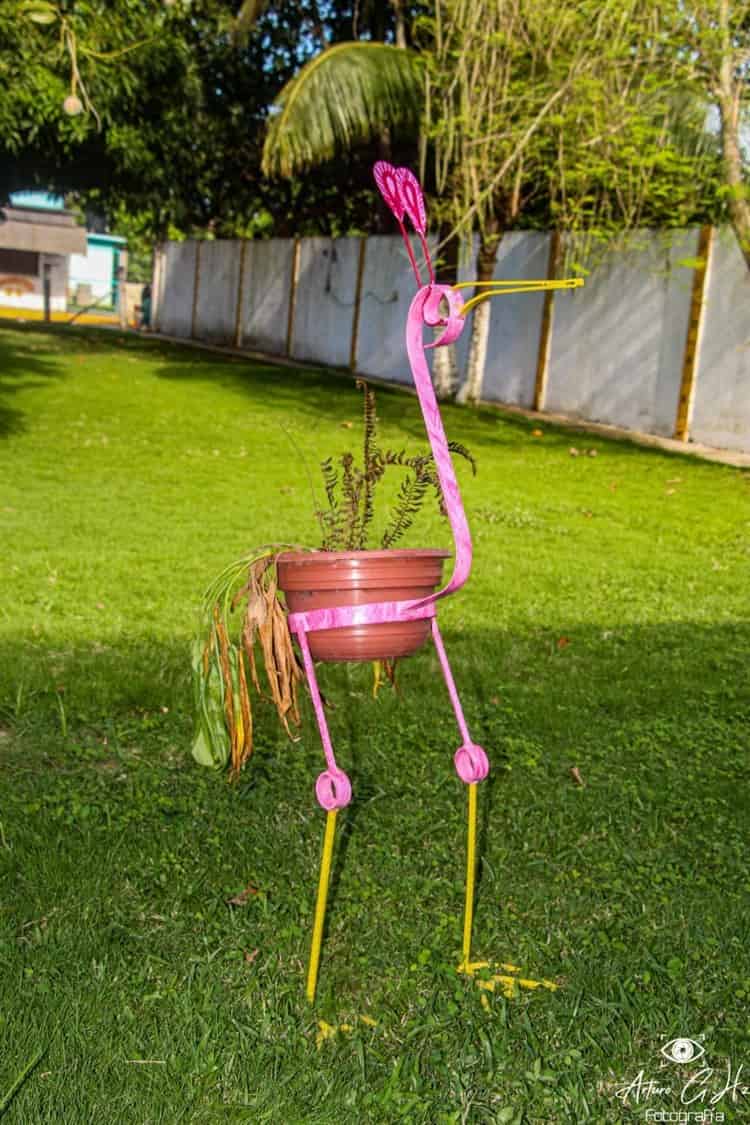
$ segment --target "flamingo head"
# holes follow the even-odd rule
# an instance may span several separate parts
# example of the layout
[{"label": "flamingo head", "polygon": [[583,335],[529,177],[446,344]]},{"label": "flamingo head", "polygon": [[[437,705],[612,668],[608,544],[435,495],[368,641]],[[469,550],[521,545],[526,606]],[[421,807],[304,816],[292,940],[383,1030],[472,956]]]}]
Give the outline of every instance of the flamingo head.
[{"label": "flamingo head", "polygon": [[[374,165],[373,174],[380,193],[398,223],[407,251],[419,292],[425,291],[422,313],[424,323],[429,327],[444,327],[444,332],[428,347],[433,347],[452,343],[458,338],[466,322],[466,314],[479,303],[491,297],[511,293],[556,289],[578,288],[583,285],[583,279],[503,281],[470,281],[449,285],[437,284],[426,237],[427,229],[427,216],[422,190],[418,180],[410,169],[403,167],[396,168],[383,160]],[[427,282],[423,281],[406,224],[407,218],[420,241],[428,277]],[[460,291],[469,288],[475,289],[475,295],[465,303]]]}]

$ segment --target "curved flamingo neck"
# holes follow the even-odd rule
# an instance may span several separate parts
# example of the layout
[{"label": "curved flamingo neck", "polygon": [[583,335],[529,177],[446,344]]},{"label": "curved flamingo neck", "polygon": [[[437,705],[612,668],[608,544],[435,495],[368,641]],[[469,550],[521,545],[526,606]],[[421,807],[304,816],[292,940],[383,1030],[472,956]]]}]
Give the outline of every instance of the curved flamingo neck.
[{"label": "curved flamingo neck", "polygon": [[[454,564],[452,576],[445,587],[424,602],[431,601],[456,591],[465,583],[470,573],[472,560],[472,542],[451,455],[425,354],[426,347],[450,343],[457,337],[464,325],[460,313],[463,302],[458,294],[447,286],[428,285],[421,288],[412,301],[407,319],[406,336],[407,352],[428,438],[434,458],[454,542]],[[440,324],[446,325],[442,336],[431,345],[424,345],[423,328]],[[447,320],[440,315],[439,307],[444,299],[450,308]]]}]

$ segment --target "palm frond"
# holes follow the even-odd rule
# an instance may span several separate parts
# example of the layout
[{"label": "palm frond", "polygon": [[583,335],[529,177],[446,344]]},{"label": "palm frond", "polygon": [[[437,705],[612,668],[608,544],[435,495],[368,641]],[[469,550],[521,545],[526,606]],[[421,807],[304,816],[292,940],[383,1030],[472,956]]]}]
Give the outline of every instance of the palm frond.
[{"label": "palm frond", "polygon": [[262,167],[264,174],[289,177],[308,167],[331,158],[339,151],[369,140],[386,130],[418,130],[422,99],[421,57],[414,51],[376,42],[346,42],[330,47],[308,63],[283,89],[274,103],[264,146]]}]

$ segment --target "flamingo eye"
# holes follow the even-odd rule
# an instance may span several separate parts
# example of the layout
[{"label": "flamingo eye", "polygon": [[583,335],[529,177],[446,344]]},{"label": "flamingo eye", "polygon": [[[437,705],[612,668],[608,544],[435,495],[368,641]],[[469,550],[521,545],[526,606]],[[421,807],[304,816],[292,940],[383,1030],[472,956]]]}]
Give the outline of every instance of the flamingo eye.
[{"label": "flamingo eye", "polygon": [[702,1045],[689,1038],[675,1038],[661,1048],[662,1055],[669,1061],[680,1064],[696,1061],[706,1053]]}]

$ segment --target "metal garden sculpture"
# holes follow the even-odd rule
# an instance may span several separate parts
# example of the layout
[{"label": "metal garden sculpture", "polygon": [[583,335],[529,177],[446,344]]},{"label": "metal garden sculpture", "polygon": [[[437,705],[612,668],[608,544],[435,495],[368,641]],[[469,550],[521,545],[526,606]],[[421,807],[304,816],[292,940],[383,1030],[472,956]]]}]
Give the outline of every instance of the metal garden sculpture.
[{"label": "metal garden sculpture", "polygon": [[[473,741],[466,722],[437,620],[437,603],[466,584],[472,565],[472,540],[426,358],[427,349],[454,343],[464,328],[469,309],[491,295],[554,288],[573,288],[583,283],[576,279],[558,281],[468,282],[453,286],[436,283],[426,237],[426,213],[420,185],[412,172],[380,161],[373,170],[377,186],[400,227],[418,289],[411,303],[406,326],[406,349],[454,541],[453,573],[444,587],[420,597],[343,605],[299,611],[292,605],[287,624],[297,640],[313,703],[327,765],[316,781],[316,797],[327,816],[307,982],[307,997],[313,1001],[316,990],[337,815],[352,799],[351,781],[337,763],[318,686],[313,658],[327,659],[314,652],[315,637],[319,632],[387,624],[422,622],[429,625],[408,652],[432,636],[462,741],[453,758],[456,773],[468,788],[468,820],[462,966],[469,969],[476,865],[477,785],[488,776],[489,762],[485,750]],[[423,281],[405,223],[408,219],[420,242],[428,279]],[[460,289],[480,286],[486,291],[464,302]],[[279,556],[279,586],[288,588],[284,578],[285,555]],[[424,343],[424,330],[443,329],[438,338]],[[419,552],[423,555],[441,556],[444,552]],[[371,556],[388,552],[363,552]]]}]

